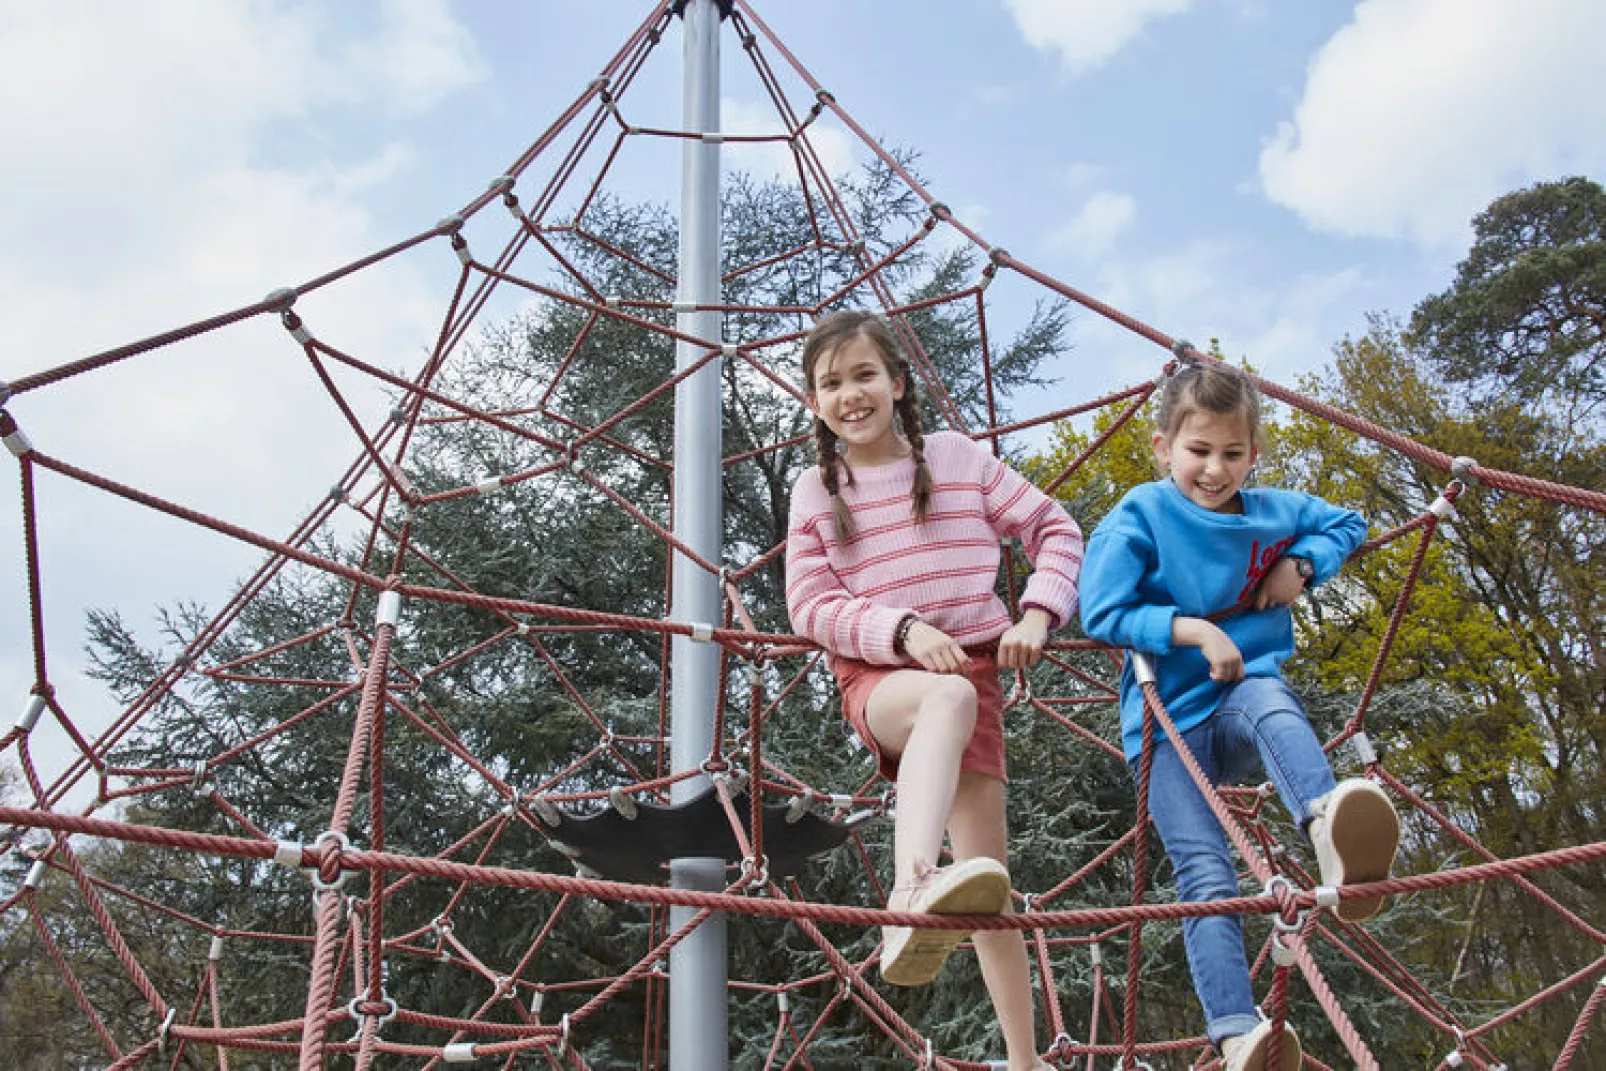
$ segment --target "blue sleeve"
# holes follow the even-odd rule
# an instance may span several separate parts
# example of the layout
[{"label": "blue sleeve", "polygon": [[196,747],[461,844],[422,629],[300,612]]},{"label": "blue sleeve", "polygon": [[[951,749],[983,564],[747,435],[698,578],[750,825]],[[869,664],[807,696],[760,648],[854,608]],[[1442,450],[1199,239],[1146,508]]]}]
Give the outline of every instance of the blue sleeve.
[{"label": "blue sleeve", "polygon": [[1136,526],[1121,523],[1121,518],[1114,514],[1096,530],[1088,543],[1080,577],[1080,609],[1084,632],[1092,639],[1157,655],[1169,654],[1172,649],[1172,622],[1178,612],[1176,606],[1144,603],[1140,585],[1156,568],[1155,546],[1147,534]]},{"label": "blue sleeve", "polygon": [[1367,522],[1360,513],[1335,506],[1316,496],[1306,496],[1298,521],[1298,536],[1286,553],[1291,556],[1304,557],[1311,561],[1314,571],[1313,586],[1329,580],[1339,572],[1347,560],[1366,538]]}]

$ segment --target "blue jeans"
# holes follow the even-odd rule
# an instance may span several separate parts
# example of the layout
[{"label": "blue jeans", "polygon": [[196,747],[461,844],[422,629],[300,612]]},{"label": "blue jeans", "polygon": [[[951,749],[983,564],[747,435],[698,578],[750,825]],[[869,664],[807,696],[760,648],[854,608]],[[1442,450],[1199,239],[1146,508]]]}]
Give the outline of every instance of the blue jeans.
[{"label": "blue jeans", "polygon": [[[1297,697],[1279,676],[1243,679],[1225,694],[1216,712],[1183,734],[1184,742],[1213,785],[1244,781],[1263,769],[1301,830],[1311,816],[1309,804],[1336,787],[1331,767]],[[1213,901],[1239,896],[1236,870],[1226,835],[1166,736],[1157,730],[1148,806],[1175,872],[1179,903]],[[1197,995],[1203,1007],[1211,1043],[1247,1032],[1259,1022],[1252,990],[1239,915],[1184,919],[1182,924],[1186,951]],[[1130,762],[1135,779],[1140,763]]]}]

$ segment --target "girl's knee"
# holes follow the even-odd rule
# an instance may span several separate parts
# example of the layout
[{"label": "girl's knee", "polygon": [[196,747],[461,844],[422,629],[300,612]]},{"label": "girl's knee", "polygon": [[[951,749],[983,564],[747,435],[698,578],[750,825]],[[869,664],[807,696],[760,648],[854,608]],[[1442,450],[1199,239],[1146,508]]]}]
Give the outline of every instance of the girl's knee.
[{"label": "girl's knee", "polygon": [[961,675],[945,674],[935,676],[921,701],[919,715],[921,720],[929,720],[965,734],[967,738],[975,726],[978,704],[977,690],[969,679]]}]

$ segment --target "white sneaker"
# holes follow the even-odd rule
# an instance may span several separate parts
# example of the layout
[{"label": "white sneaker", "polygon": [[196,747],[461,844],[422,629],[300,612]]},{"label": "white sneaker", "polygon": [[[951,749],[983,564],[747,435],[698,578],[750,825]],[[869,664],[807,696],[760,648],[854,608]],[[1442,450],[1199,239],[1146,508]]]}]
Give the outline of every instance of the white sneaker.
[{"label": "white sneaker", "polygon": [[[908,910],[938,914],[983,915],[999,914],[1008,906],[1010,891],[1009,873],[1002,864],[990,858],[978,856],[934,871],[913,894]],[[928,929],[889,926],[883,928],[881,975],[890,984],[904,986],[924,985],[936,976],[954,947],[970,936],[970,931],[961,929]]]},{"label": "white sneaker", "polygon": [[[1351,778],[1340,783],[1333,791],[1310,805],[1314,816],[1308,830],[1316,852],[1322,885],[1334,887],[1385,880],[1389,875],[1399,841],[1399,820],[1392,803],[1380,787],[1365,778]],[[1345,922],[1360,922],[1375,916],[1387,897],[1381,896],[1342,900],[1334,913]]]},{"label": "white sneaker", "polygon": [[1225,1039],[1222,1044],[1223,1071],[1298,1071],[1302,1064],[1302,1049],[1296,1033],[1290,1025],[1284,1022],[1278,1068],[1274,1069],[1269,1062],[1273,1023],[1269,1020],[1263,1020],[1254,1028],[1245,1034]]}]

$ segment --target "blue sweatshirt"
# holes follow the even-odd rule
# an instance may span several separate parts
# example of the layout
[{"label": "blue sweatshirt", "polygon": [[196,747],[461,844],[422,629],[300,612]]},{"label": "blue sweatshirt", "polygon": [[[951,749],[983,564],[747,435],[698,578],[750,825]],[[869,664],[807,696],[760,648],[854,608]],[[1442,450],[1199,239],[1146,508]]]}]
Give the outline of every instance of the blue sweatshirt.
[{"label": "blue sweatshirt", "polygon": [[[1172,646],[1172,620],[1178,616],[1206,618],[1251,596],[1271,566],[1284,555],[1306,557],[1314,566],[1313,586],[1334,576],[1367,535],[1363,516],[1300,492],[1272,489],[1242,489],[1243,514],[1217,513],[1193,504],[1169,478],[1134,487],[1102,522],[1088,541],[1080,578],[1081,619],[1088,637],[1150,654],[1155,667],[1159,696],[1180,732],[1212,715],[1229,684],[1210,680],[1208,661],[1197,648]],[[1292,614],[1287,607],[1247,610],[1216,621],[1242,653],[1245,677],[1276,676],[1293,650]],[[1129,760],[1141,751],[1143,700],[1129,657],[1120,681],[1123,746]]]}]

